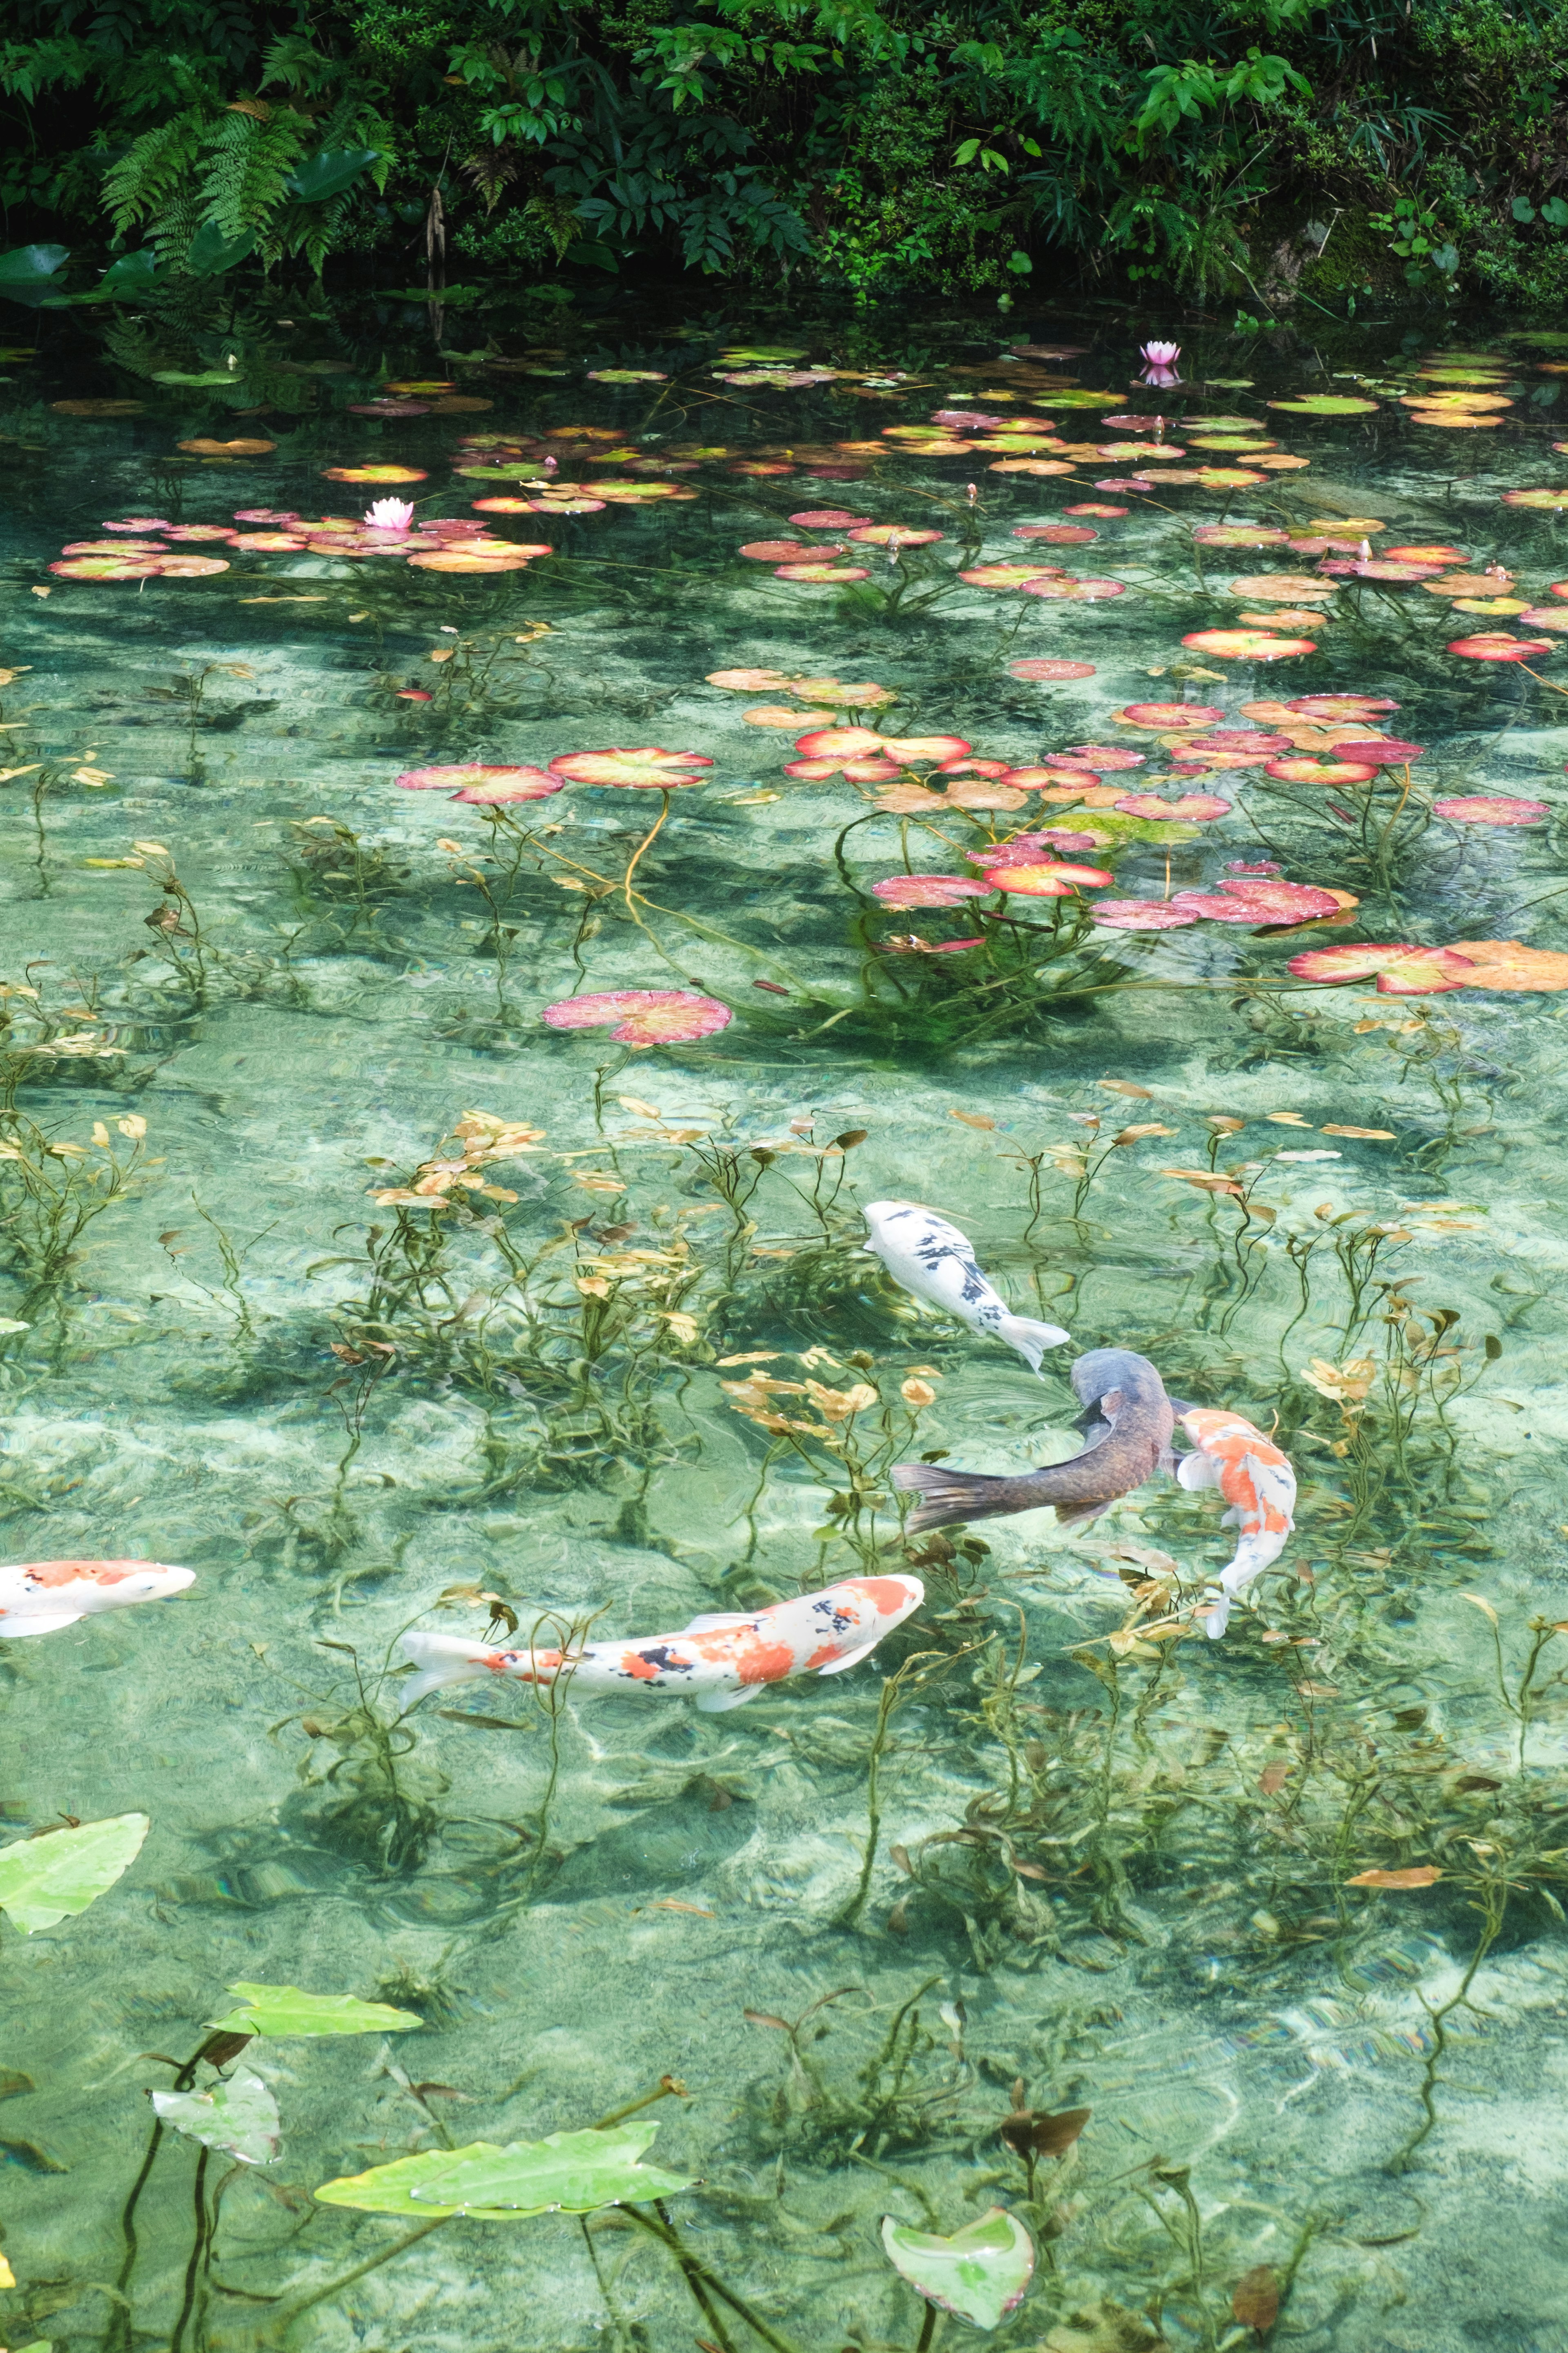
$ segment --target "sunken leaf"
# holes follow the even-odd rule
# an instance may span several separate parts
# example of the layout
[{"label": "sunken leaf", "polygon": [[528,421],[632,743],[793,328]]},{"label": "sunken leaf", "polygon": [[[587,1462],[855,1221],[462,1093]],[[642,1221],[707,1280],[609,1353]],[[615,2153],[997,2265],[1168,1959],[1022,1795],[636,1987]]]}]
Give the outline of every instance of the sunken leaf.
[{"label": "sunken leaf", "polygon": [[161,2120],[204,2146],[224,2151],[247,2166],[275,2163],[280,2148],[281,2121],[274,2097],[264,2081],[243,2068],[206,2092],[153,2092],[152,2104]]},{"label": "sunken leaf", "polygon": [[994,2329],[1022,2301],[1033,2275],[1036,2254],[1029,2232],[1013,2215],[995,2206],[949,2238],[924,2232],[891,2216],[883,2219],[882,2233],[885,2249],[895,2268],[927,2301],[982,2328]]},{"label": "sunken leaf", "polygon": [[138,1812],[66,1828],[11,1844],[0,1851],[0,1905],[22,1932],[28,1935],[83,1911],[120,1878],[138,1853],[150,1825],[149,1818]]}]

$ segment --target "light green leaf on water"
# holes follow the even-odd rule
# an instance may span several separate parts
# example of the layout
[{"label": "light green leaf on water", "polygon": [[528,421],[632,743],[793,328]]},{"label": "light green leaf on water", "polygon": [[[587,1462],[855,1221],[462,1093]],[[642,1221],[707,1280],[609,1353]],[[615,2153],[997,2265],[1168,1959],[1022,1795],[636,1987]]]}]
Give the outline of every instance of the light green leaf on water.
[{"label": "light green leaf on water", "polygon": [[303,1992],[293,1987],[238,1982],[228,1989],[247,2005],[207,2024],[212,2029],[267,2037],[302,2036],[405,2031],[421,2028],[424,2022],[417,2014],[376,2003],[367,2003],[344,1995],[319,1995]]},{"label": "light green leaf on water", "polygon": [[226,371],[208,371],[198,373],[189,373],[175,370],[154,372],[152,381],[164,385],[196,387],[206,387],[234,385],[237,381],[237,372]]},{"label": "light green leaf on water", "polygon": [[428,2219],[461,2212],[479,2219],[515,2221],[552,2211],[584,2214],[609,2205],[646,2202],[690,2189],[690,2180],[637,2161],[659,2130],[653,2122],[553,2134],[541,2140],[499,2147],[481,2142],[455,2151],[431,2150],[323,2185],[314,2194],[323,2203]]},{"label": "light green leaf on water", "polygon": [[274,2097],[266,2084],[253,2073],[241,2069],[207,2092],[153,2092],[151,2103],[161,2120],[206,2147],[221,2149],[246,2165],[262,2165],[276,2162],[280,2151],[281,2120]]},{"label": "light green leaf on water", "polygon": [[119,1879],[138,1853],[151,1823],[149,1818],[138,1812],[56,1831],[0,1848],[0,1906],[26,1936],[81,1912]]},{"label": "light green leaf on water", "polygon": [[930,2303],[986,2330],[994,2329],[1022,2302],[1033,2274],[1035,2246],[1023,2225],[1004,2209],[994,2207],[948,2238],[925,2232],[891,2216],[884,2218],[882,2232],[885,2250],[897,2272]]}]

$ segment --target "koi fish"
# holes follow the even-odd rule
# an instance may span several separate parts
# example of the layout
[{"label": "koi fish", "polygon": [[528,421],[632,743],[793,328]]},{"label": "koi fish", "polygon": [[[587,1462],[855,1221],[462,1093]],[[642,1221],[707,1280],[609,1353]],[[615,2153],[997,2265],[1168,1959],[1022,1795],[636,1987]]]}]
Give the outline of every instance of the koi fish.
[{"label": "koi fish", "polygon": [[193,1571],[132,1558],[128,1560],[55,1560],[0,1567],[0,1636],[20,1640],[63,1629],[84,1616],[125,1607],[143,1600],[169,1599],[196,1582]]},{"label": "koi fish", "polygon": [[864,1208],[871,1238],[864,1246],[866,1253],[879,1257],[895,1282],[984,1335],[994,1335],[1015,1349],[1037,1374],[1044,1349],[1066,1344],[1071,1335],[1061,1327],[1012,1314],[978,1264],[972,1244],[960,1230],[928,1208],[899,1201],[877,1201]]},{"label": "koi fish", "polygon": [[415,1630],[400,1637],[401,1651],[421,1670],[405,1687],[405,1705],[410,1708],[431,1691],[450,1683],[502,1673],[527,1683],[549,1684],[565,1672],[574,1693],[691,1693],[703,1712],[718,1712],[744,1704],[765,1688],[801,1673],[839,1674],[860,1663],[924,1599],[924,1584],[915,1576],[901,1573],[851,1578],[822,1591],[776,1603],[757,1612],[700,1615],[677,1633],[588,1643],[564,1654],[559,1649],[498,1649],[463,1638]]},{"label": "koi fish", "polygon": [[1192,1408],[1181,1410],[1180,1422],[1197,1451],[1182,1458],[1176,1472],[1179,1482],[1191,1492],[1217,1485],[1229,1506],[1221,1523],[1240,1529],[1235,1556],[1218,1577],[1218,1590],[1207,1592],[1199,1616],[1208,1638],[1217,1640],[1226,1631],[1232,1604],[1278,1556],[1292,1531],[1297,1482],[1289,1459],[1244,1417],[1223,1409]]},{"label": "koi fish", "polygon": [[941,1464],[904,1463],[892,1473],[895,1487],[922,1494],[923,1501],[906,1524],[909,1532],[1026,1511],[1047,1504],[1055,1506],[1057,1525],[1075,1531],[1092,1523],[1116,1500],[1147,1480],[1157,1468],[1175,1468],[1170,1444],[1175,1415],[1157,1368],[1148,1359],[1128,1350],[1109,1349],[1086,1352],[1073,1364],[1070,1378],[1086,1409],[1075,1424],[1086,1434],[1084,1448],[1066,1461],[1014,1476],[985,1476],[953,1471]]}]

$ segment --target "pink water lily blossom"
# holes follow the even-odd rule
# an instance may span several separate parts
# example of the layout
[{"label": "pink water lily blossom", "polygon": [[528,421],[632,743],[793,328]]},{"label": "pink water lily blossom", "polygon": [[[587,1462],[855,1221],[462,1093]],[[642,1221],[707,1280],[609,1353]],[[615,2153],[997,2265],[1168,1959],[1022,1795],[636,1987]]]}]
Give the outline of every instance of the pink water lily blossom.
[{"label": "pink water lily blossom", "polygon": [[1156,387],[1171,386],[1180,382],[1175,364],[1181,354],[1181,344],[1168,341],[1151,340],[1140,347],[1140,356],[1145,363],[1142,382]]},{"label": "pink water lily blossom", "polygon": [[408,501],[388,498],[375,501],[364,514],[365,525],[372,528],[397,532],[407,532],[411,527],[414,517],[414,507]]}]

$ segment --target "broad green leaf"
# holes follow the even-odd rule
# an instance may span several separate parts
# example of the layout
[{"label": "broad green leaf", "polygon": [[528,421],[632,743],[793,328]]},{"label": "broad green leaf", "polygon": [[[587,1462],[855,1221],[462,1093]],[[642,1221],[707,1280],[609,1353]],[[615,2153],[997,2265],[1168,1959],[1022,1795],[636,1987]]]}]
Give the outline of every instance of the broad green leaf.
[{"label": "broad green leaf", "polygon": [[138,1853],[150,1825],[149,1818],[138,1812],[53,1831],[0,1848],[0,1906],[26,1936],[81,1912],[118,1880]]},{"label": "broad green leaf", "polygon": [[0,295],[32,308],[39,305],[50,292],[55,275],[69,257],[69,248],[56,245],[30,245],[0,254]]},{"label": "broad green leaf", "polygon": [[266,2037],[311,2036],[413,2031],[425,2023],[417,2014],[342,1995],[315,1995],[291,1987],[239,1982],[228,1989],[249,2007],[236,2010],[219,2020],[207,2021],[208,2028]]},{"label": "broad green leaf", "polygon": [[550,2211],[590,2212],[607,2205],[644,2202],[689,2189],[689,2180],[637,2161],[659,2129],[654,2123],[636,2123],[603,2129],[554,2134],[540,2141],[499,2147],[482,2142],[456,2151],[429,2151],[324,2185],[314,2193],[323,2202],[366,2211],[428,2217],[462,2212],[480,2219],[514,2220]]},{"label": "broad green leaf", "polygon": [[166,370],[154,373],[152,380],[159,384],[195,387],[207,387],[219,385],[237,385],[241,380],[237,371],[209,371],[196,373]]},{"label": "broad green leaf", "polygon": [[1287,399],[1270,400],[1267,405],[1272,409],[1287,413],[1318,416],[1344,416],[1371,413],[1379,406],[1376,401],[1346,395],[1308,394]]},{"label": "broad green leaf", "polygon": [[246,259],[253,252],[257,240],[255,231],[249,231],[233,238],[227,237],[216,224],[207,221],[198,229],[186,254],[184,266],[189,274],[199,277],[219,274]]},{"label": "broad green leaf", "polygon": [[101,295],[122,296],[147,292],[155,284],[159,259],[154,249],[143,248],[135,252],[121,256],[111,262],[101,280],[97,291]]},{"label": "broad green leaf", "polygon": [[285,193],[302,202],[320,203],[339,196],[354,186],[380,158],[380,150],[323,150],[302,164],[284,183]]},{"label": "broad green leaf", "polygon": [[243,2068],[205,2093],[155,2091],[151,2094],[154,2109],[164,2122],[207,2147],[223,2150],[246,2165],[273,2164],[280,2154],[281,2119],[272,2093],[261,2079]]},{"label": "broad green leaf", "polygon": [[1022,2302],[1033,2276],[1036,2254],[1029,2232],[1013,2215],[995,2206],[973,2222],[947,2238],[921,2232],[892,2217],[884,2218],[882,2232],[885,2248],[896,2271],[930,2303],[984,2329],[994,2329]]}]

